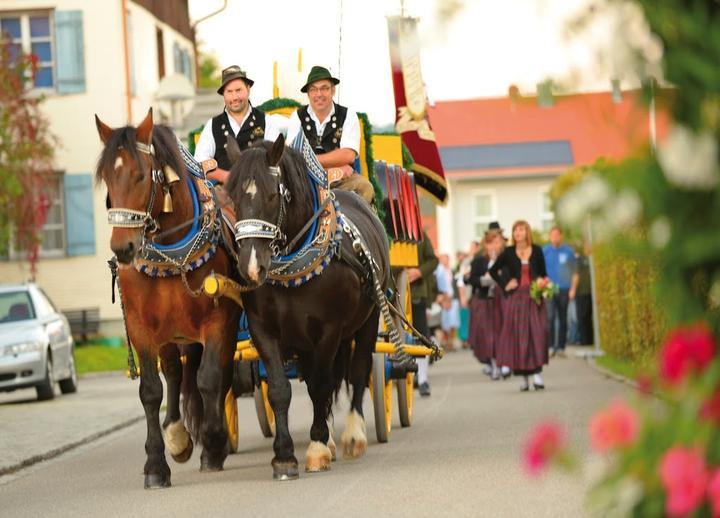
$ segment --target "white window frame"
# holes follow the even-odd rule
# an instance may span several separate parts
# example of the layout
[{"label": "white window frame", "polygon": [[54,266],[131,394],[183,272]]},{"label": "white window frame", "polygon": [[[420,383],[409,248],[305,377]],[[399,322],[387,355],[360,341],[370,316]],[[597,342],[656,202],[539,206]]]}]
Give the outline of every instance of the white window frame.
[{"label": "white window frame", "polygon": [[[498,220],[497,213],[497,192],[493,189],[475,189],[471,191],[471,199],[472,229],[473,239],[481,240],[484,234],[475,235],[477,224],[484,224],[486,228],[490,222]],[[489,216],[483,217],[477,215],[477,196],[489,196],[491,203],[491,212]]]},{"label": "white window frame", "polygon": [[[57,88],[57,65],[55,43],[53,10],[32,10],[30,11],[0,11],[0,18],[20,18],[20,39],[13,39],[11,43],[20,43],[23,53],[27,55],[32,55],[32,43],[49,43],[51,51],[51,61],[45,61],[37,63],[38,68],[45,67],[50,67],[52,72],[53,87],[35,87],[33,79],[29,77],[29,89],[34,92],[41,93],[55,92]],[[49,25],[49,34],[47,37],[35,38],[31,38],[30,27],[30,17],[41,16],[39,15],[47,16]]]},{"label": "white window frame", "polygon": [[[541,189],[539,195],[539,209],[541,230],[543,234],[547,234],[552,226],[555,224],[555,213],[551,210],[545,210],[545,203],[546,197],[550,203],[550,187],[546,187]],[[546,229],[546,223],[548,224]]]}]

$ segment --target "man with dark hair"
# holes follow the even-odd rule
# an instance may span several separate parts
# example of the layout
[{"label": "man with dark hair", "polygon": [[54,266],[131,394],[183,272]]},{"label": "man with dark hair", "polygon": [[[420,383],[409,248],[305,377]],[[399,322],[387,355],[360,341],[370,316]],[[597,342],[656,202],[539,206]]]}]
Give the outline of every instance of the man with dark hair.
[{"label": "man with dark hair", "polygon": [[263,112],[252,106],[249,99],[251,88],[254,83],[240,67],[234,65],[223,69],[221,85],[216,92],[223,96],[225,107],[223,112],[208,121],[201,132],[194,155],[195,159],[201,162],[208,178],[224,183],[229,175],[230,164],[226,149],[228,136],[232,133],[238,143],[240,150],[244,150],[256,142],[264,140],[275,140],[281,131]]},{"label": "man with dark hair", "polygon": [[361,175],[356,173],[353,167],[360,150],[360,127],[356,112],[334,102],[333,98],[340,80],[332,76],[328,69],[320,66],[313,66],[301,91],[307,94],[309,103],[301,107],[291,115],[288,128],[287,141],[291,144],[300,131],[304,132],[320,163],[328,172],[330,182],[333,187],[354,191],[372,204],[374,191],[370,182]]},{"label": "man with dark hair", "polygon": [[[544,246],[543,251],[547,272],[552,282],[559,287],[559,291],[548,301],[549,337],[548,345],[551,350],[551,356],[557,355],[561,357],[565,357],[565,347],[567,339],[568,323],[568,309],[569,301],[574,299],[578,281],[578,276],[576,272],[576,260],[574,250],[568,245],[563,243],[563,237],[561,229],[557,226],[553,226],[550,231],[550,243]],[[558,321],[557,332],[555,322]]]}]

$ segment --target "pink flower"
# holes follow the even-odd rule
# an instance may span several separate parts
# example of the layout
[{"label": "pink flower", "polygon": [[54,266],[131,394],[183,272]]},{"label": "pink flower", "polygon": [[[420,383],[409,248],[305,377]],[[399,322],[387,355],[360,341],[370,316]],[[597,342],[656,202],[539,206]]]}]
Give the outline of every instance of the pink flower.
[{"label": "pink flower", "polygon": [[525,442],[523,452],[523,459],[525,467],[530,475],[538,475],[546,466],[551,461],[564,449],[566,442],[566,434],[559,423],[552,421],[547,421],[536,426],[530,433]]},{"label": "pink flower", "polygon": [[603,452],[613,448],[627,446],[633,444],[637,438],[639,429],[639,418],[635,411],[622,401],[616,401],[605,410],[597,413],[592,419],[590,423],[590,431],[591,441],[594,449],[600,452]]},{"label": "pink flower", "polygon": [[538,281],[538,287],[541,289],[545,289],[548,284],[548,278],[546,277],[544,278],[539,278]]},{"label": "pink flower", "polygon": [[660,370],[661,377],[672,385],[676,385],[682,382],[692,371],[702,372],[714,358],[716,346],[714,336],[705,322],[699,322],[694,324],[675,328],[667,337],[661,351]]},{"label": "pink flower", "polygon": [[710,398],[704,401],[701,409],[700,414],[701,419],[708,421],[713,421],[717,424],[720,424],[720,390],[717,390]]},{"label": "pink flower", "polygon": [[708,494],[708,499],[710,503],[712,516],[716,517],[720,516],[720,469],[716,469],[711,475],[707,490]]},{"label": "pink flower", "polygon": [[660,470],[661,482],[667,494],[666,505],[666,510],[669,516],[674,517],[684,516],[694,511],[703,501],[708,485],[709,476],[701,450],[697,448],[688,448],[676,446],[665,452],[661,461]]}]

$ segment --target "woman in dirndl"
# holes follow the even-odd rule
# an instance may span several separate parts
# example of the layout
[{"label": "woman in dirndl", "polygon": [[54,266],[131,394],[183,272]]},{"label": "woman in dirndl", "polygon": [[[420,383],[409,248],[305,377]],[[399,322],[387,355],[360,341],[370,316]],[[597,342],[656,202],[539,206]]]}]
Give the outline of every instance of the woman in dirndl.
[{"label": "woman in dirndl", "polygon": [[512,229],[512,246],[507,247],[490,269],[490,274],[504,289],[502,329],[500,335],[501,346],[497,352],[497,360],[499,364],[509,366],[515,374],[523,377],[520,391],[529,391],[529,376],[533,377],[534,390],[541,390],[545,388],[541,374],[543,366],[548,363],[547,331],[548,321],[543,299],[539,304],[530,297],[530,286],[534,280],[547,275],[543,253],[540,247],[532,244],[532,233],[530,225],[524,220],[514,222]]},{"label": "woman in dirndl", "polygon": [[472,297],[469,304],[470,310],[470,336],[469,340],[476,358],[485,365],[484,372],[494,380],[500,379],[500,373],[496,359],[496,351],[502,319],[501,306],[495,296],[495,291],[500,299],[500,289],[489,274],[489,269],[494,263],[502,251],[504,243],[500,232],[492,230],[486,232],[483,239],[482,252],[475,257],[472,262],[468,282],[472,287]]}]

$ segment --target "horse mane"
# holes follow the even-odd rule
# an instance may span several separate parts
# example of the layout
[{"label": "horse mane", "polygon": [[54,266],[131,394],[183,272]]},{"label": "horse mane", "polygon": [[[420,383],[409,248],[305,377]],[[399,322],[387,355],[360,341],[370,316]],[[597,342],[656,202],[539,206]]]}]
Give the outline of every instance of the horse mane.
[{"label": "horse mane", "polygon": [[[233,196],[248,178],[254,179],[259,188],[266,192],[274,187],[271,176],[267,171],[267,154],[273,146],[273,142],[264,141],[251,147],[242,153],[237,163],[231,169],[242,174],[232,174],[227,184],[228,190]],[[283,176],[283,182],[292,195],[292,200],[287,209],[292,213],[299,209],[305,210],[312,207],[313,196],[310,183],[307,175],[304,161],[300,153],[289,147],[285,147],[280,164]],[[264,153],[258,152],[264,149]]]},{"label": "horse mane", "polygon": [[[115,129],[105,145],[97,164],[95,175],[96,182],[102,181],[104,171],[113,171],[116,158],[120,149],[125,149],[136,163],[140,162],[139,152],[137,148],[136,129],[130,126]],[[155,164],[160,170],[167,166],[175,170],[181,178],[185,175],[186,169],[179,150],[176,137],[171,128],[164,125],[154,125],[152,133],[152,143],[154,150]]]}]

